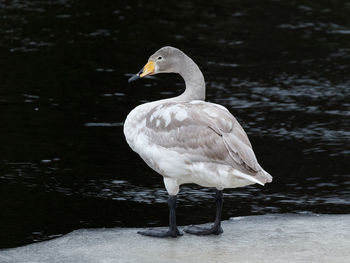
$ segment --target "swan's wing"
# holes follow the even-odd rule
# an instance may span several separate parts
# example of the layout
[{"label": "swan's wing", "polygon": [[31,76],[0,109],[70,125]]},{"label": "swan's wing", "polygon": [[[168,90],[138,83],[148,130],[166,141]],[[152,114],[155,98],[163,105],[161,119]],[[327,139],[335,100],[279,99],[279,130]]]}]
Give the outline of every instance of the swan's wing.
[{"label": "swan's wing", "polygon": [[244,173],[254,176],[260,177],[264,171],[258,163],[248,138],[242,127],[235,118],[231,115],[227,109],[219,105],[200,101],[183,103],[166,103],[158,105],[146,114],[146,129],[144,130],[150,142],[167,149],[172,150],[185,155],[192,162],[209,162],[230,165]]}]

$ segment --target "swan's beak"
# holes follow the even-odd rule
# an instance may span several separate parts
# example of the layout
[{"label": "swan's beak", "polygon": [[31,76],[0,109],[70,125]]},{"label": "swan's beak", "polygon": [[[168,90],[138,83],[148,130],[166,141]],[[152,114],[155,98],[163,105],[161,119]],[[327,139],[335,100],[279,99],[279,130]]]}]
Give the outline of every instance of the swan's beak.
[{"label": "swan's beak", "polygon": [[128,82],[131,82],[143,77],[150,75],[155,73],[155,64],[154,62],[150,60],[139,72],[130,78],[129,78]]},{"label": "swan's beak", "polygon": [[151,61],[147,61],[149,62],[144,66],[143,71],[140,75],[141,78],[148,75],[156,73],[154,72],[155,70],[155,64],[154,62],[150,60]]}]

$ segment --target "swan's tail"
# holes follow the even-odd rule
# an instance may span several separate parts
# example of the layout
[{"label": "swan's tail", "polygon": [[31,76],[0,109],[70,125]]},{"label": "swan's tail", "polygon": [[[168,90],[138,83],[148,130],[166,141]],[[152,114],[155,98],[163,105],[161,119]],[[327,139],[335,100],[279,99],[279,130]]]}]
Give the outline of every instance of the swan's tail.
[{"label": "swan's tail", "polygon": [[235,175],[239,177],[243,178],[255,183],[259,184],[263,186],[266,184],[264,183],[271,183],[273,178],[271,175],[264,170],[263,169],[256,173],[257,174],[252,175],[236,170],[234,172]]}]

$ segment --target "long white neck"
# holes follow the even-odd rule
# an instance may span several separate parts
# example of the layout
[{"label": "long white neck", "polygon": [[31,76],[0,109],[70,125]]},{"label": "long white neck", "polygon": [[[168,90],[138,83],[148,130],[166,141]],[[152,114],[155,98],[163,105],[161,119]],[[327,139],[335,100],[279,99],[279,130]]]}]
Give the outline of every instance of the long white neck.
[{"label": "long white neck", "polygon": [[182,76],[185,82],[186,88],[184,92],[179,96],[172,99],[172,100],[179,101],[203,100],[205,100],[206,94],[206,89],[204,77],[201,71],[195,62],[189,57],[185,55],[182,62],[178,73]]}]

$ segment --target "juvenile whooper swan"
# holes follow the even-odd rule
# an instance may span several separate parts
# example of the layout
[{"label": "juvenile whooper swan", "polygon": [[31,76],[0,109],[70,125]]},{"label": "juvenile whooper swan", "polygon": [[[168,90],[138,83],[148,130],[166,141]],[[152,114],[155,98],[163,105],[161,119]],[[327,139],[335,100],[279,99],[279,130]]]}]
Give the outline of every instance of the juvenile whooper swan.
[{"label": "juvenile whooper swan", "polygon": [[165,231],[150,229],[137,233],[144,235],[158,237],[176,237],[183,234],[178,230],[176,223],[176,201],[180,184],[193,183],[206,187],[216,187],[216,218],[213,226],[209,228],[191,226],[185,229],[187,233],[199,235],[219,234],[223,232],[221,225],[221,215],[223,200],[222,189],[240,187],[257,183],[263,185],[272,181],[272,176],[265,171],[258,163],[247,135],[235,118],[225,107],[213,103],[205,102],[205,82],[201,71],[194,61],[179,49],[167,46],[160,49],[152,55],[141,71],[129,79],[129,82],[150,75],[161,73],[179,73],[183,78],[186,85],[185,91],[177,97],[146,103],[138,106],[129,113],[124,124],[124,133],[129,146],[154,170],[163,176],[164,183],[169,196],[168,203],[170,212],[169,219],[169,229]]}]

